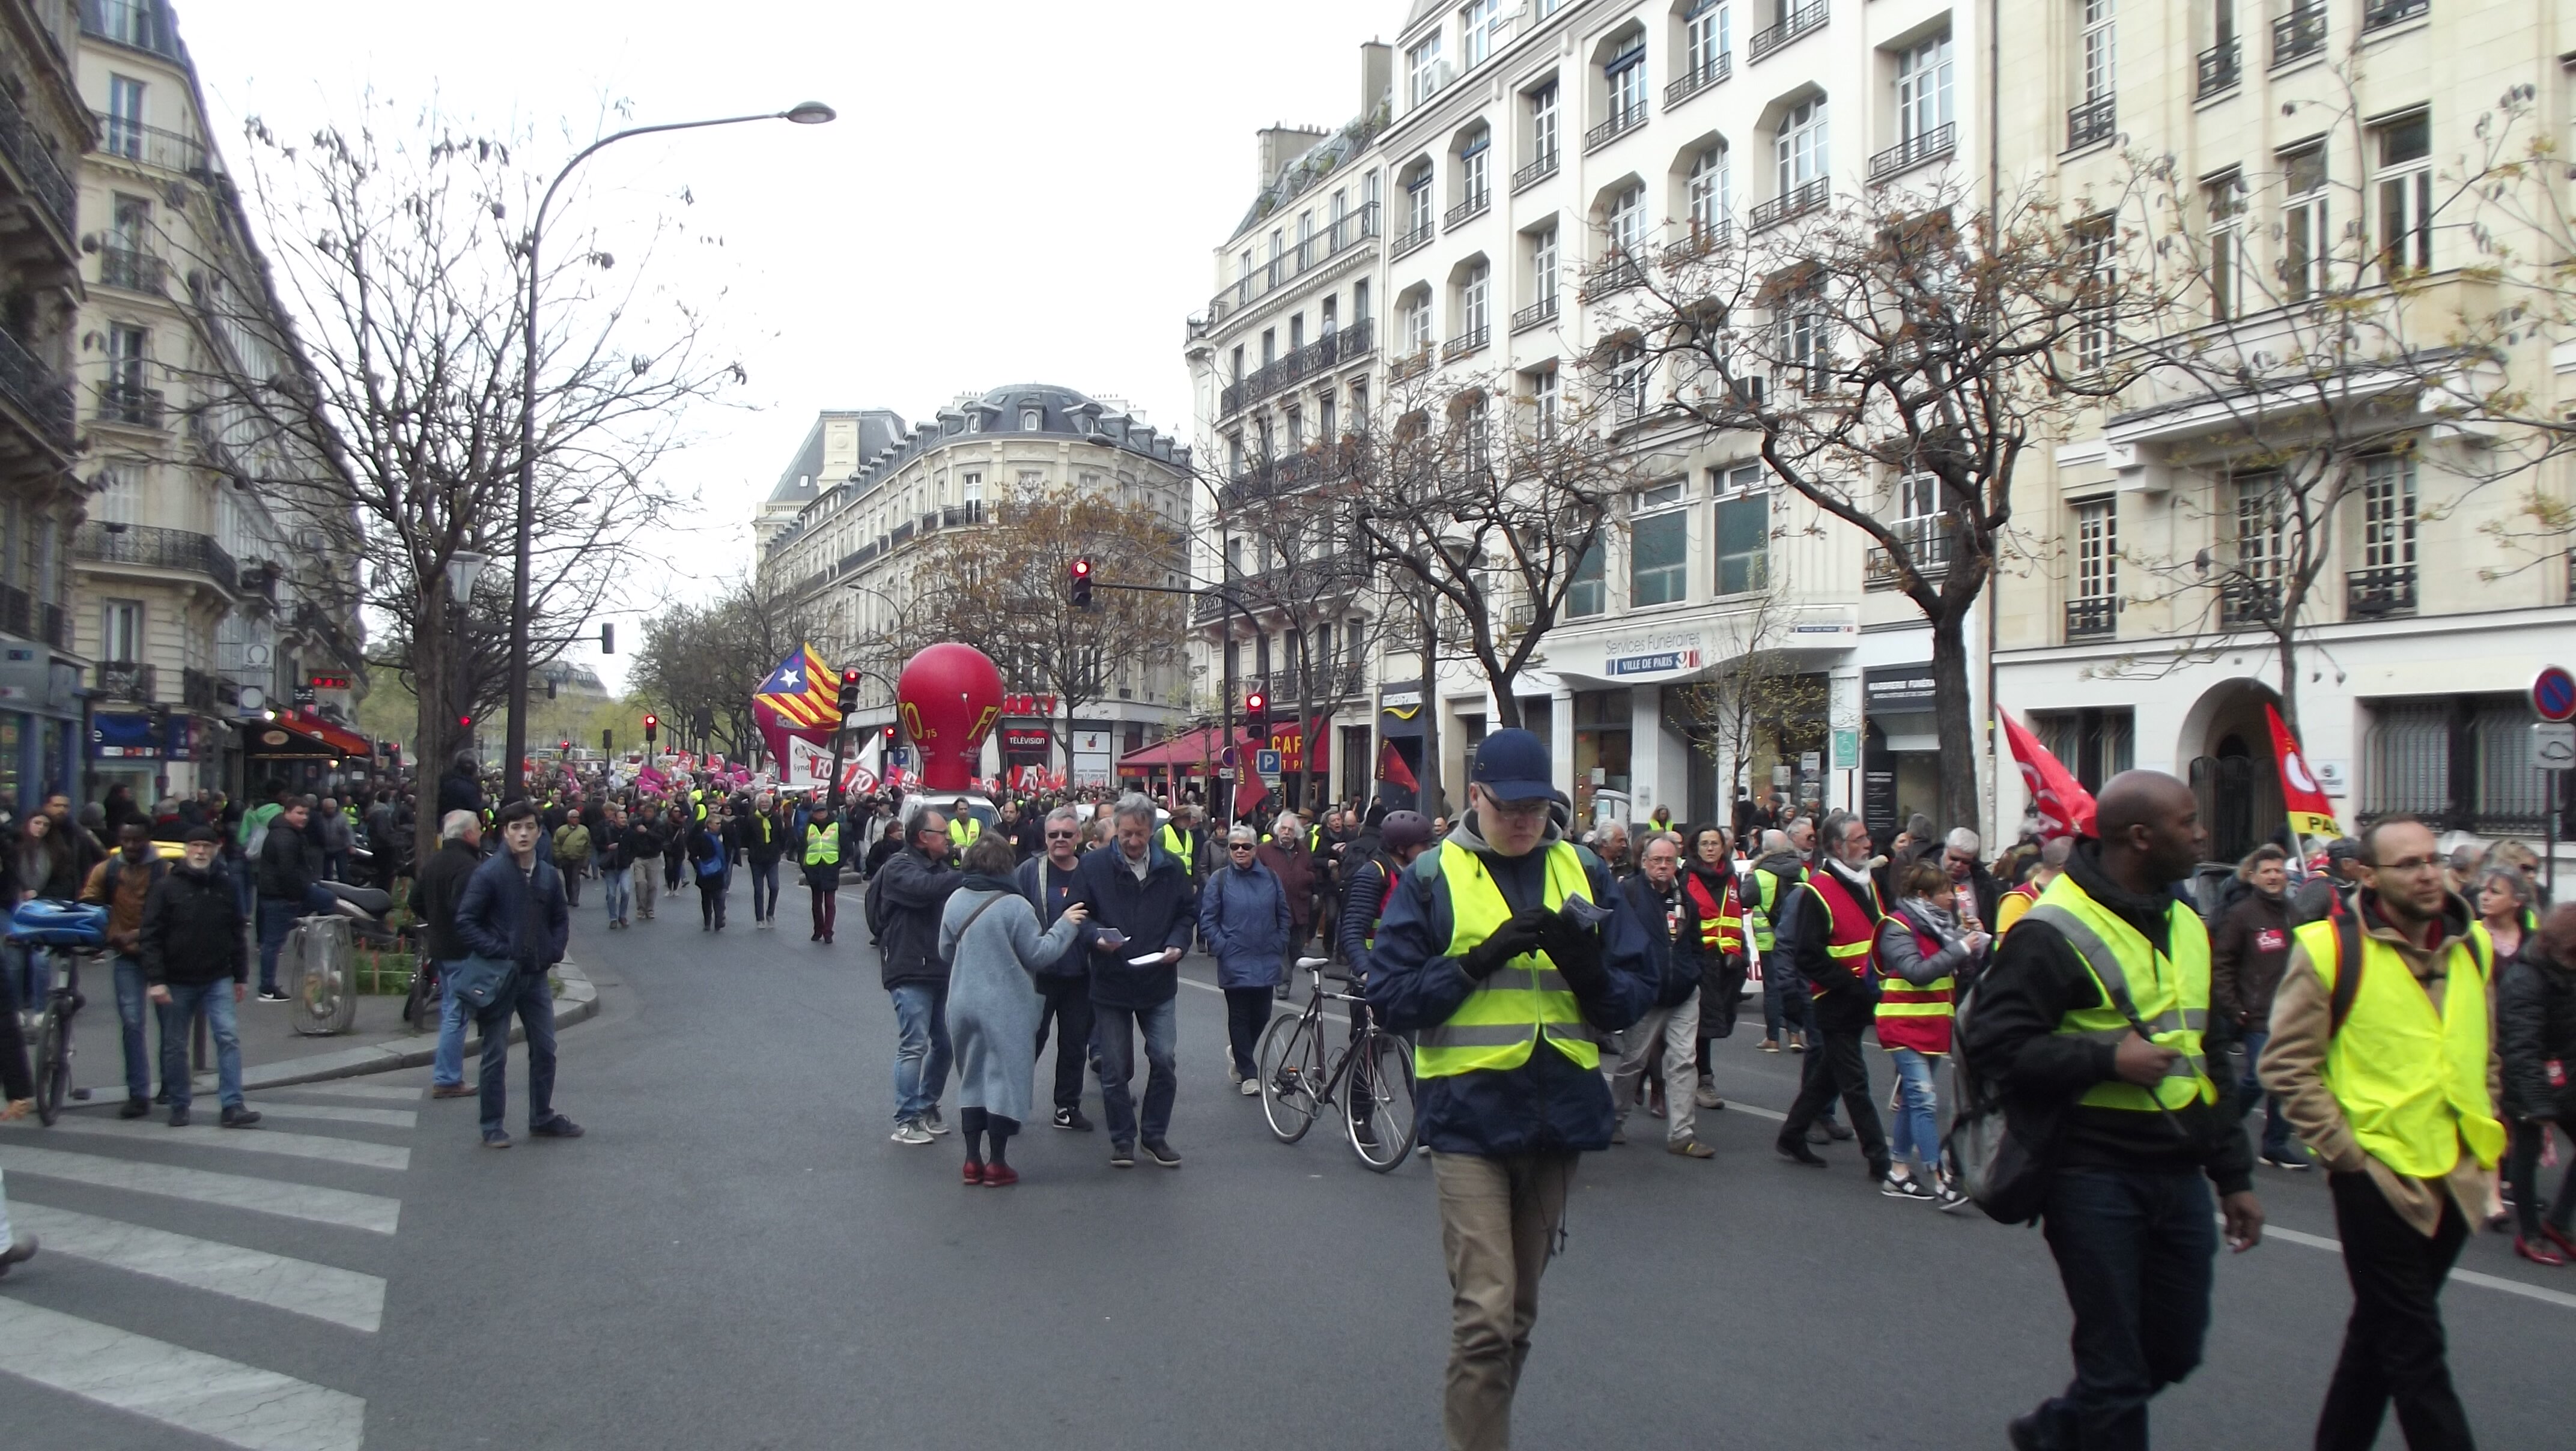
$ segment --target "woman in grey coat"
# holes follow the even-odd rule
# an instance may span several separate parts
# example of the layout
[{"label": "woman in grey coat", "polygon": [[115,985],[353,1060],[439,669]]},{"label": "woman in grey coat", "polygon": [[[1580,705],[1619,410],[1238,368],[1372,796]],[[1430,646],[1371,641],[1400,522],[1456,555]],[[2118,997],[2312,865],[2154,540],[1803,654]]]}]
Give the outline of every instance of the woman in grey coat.
[{"label": "woman in grey coat", "polygon": [[999,833],[986,833],[967,848],[963,860],[966,876],[947,902],[941,924],[939,951],[951,964],[945,1012],[959,1078],[959,1124],[965,1140],[964,1184],[1002,1187],[1019,1181],[1006,1159],[1006,1143],[1031,1113],[1036,1038],[1042,1005],[1033,975],[1062,957],[1088,912],[1080,903],[1068,907],[1051,928],[1041,932],[1036,912],[1014,883],[1015,852],[1011,840]]}]

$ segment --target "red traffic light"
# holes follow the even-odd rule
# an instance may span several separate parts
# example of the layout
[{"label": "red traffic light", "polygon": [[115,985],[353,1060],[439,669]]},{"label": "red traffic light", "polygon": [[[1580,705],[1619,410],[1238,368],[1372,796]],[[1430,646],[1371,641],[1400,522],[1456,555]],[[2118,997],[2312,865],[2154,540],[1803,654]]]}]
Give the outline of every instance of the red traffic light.
[{"label": "red traffic light", "polygon": [[861,672],[854,668],[847,668],[842,673],[841,678],[844,683],[856,683],[861,677]]},{"label": "red traffic light", "polygon": [[459,714],[458,719],[458,724],[461,729],[471,729],[473,722],[472,717],[468,714]]},{"label": "red traffic light", "polygon": [[648,713],[643,719],[644,728],[648,731],[655,730],[658,726],[658,716]]},{"label": "red traffic light", "polygon": [[1077,558],[1071,565],[1073,575],[1077,577],[1088,577],[1092,570],[1091,560],[1085,558]]},{"label": "red traffic light", "polygon": [[568,739],[559,740],[559,750],[566,752],[570,751],[570,743]]},{"label": "red traffic light", "polygon": [[882,728],[882,738],[890,744],[895,736],[895,727],[890,724]]}]

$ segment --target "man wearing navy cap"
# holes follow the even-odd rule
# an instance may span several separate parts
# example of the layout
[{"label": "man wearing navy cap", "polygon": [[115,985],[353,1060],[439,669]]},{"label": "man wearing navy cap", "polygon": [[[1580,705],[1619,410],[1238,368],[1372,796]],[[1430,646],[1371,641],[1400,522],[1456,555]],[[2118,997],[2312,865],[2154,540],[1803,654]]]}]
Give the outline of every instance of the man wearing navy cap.
[{"label": "man wearing navy cap", "polygon": [[1613,1122],[1612,1102],[1600,1069],[1599,1036],[1636,1023],[1652,1001],[1656,985],[1645,938],[1602,869],[1586,864],[1562,834],[1546,745],[1527,730],[1505,728],[1480,743],[1470,772],[1469,809],[1447,836],[1404,868],[1375,940],[1366,996],[1386,1029],[1417,1032],[1417,1124],[1432,1157],[1453,1299],[1453,1344],[1445,1380],[1444,1425],[1449,1448],[1507,1448],[1511,1404],[1536,1315],[1538,1282],[1558,1234],[1578,1152],[1607,1149]]}]

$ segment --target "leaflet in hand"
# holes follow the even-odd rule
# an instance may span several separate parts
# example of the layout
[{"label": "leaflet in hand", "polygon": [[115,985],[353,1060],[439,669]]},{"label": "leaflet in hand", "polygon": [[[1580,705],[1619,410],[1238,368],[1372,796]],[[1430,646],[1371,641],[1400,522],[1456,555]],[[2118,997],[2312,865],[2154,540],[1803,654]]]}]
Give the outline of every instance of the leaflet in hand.
[{"label": "leaflet in hand", "polygon": [[1142,966],[1157,965],[1162,962],[1164,955],[1163,951],[1154,951],[1127,959],[1129,965]]}]

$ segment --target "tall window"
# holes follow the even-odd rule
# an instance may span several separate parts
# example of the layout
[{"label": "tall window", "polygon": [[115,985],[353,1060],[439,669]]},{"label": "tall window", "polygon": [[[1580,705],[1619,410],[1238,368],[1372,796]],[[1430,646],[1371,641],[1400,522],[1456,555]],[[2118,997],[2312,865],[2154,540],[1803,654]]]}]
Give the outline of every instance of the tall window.
[{"label": "tall window", "polygon": [[1355,327],[1365,327],[1371,318],[1371,285],[1368,279],[1362,278],[1354,281],[1352,289],[1352,320]]},{"label": "tall window", "polygon": [[2082,78],[2085,99],[2089,102],[2108,98],[2114,91],[2116,58],[2115,0],[2080,0],[2082,11]]},{"label": "tall window", "polygon": [[1405,183],[1407,194],[1407,233],[1411,235],[1427,234],[1432,225],[1432,170],[1426,161],[1411,173]]},{"label": "tall window", "polygon": [[1489,57],[1500,22],[1501,0],[1471,0],[1459,13],[1462,42],[1461,47],[1461,66],[1472,68]]},{"label": "tall window", "polygon": [[148,349],[148,330],[138,326],[119,324],[111,327],[108,334],[108,383],[112,408],[131,421],[142,421],[134,415],[143,407]]},{"label": "tall window", "polygon": [[1530,388],[1533,410],[1533,424],[1536,437],[1542,440],[1554,438],[1557,428],[1561,403],[1560,377],[1557,366],[1551,362],[1530,374]]},{"label": "tall window", "polygon": [[2417,506],[2416,467],[2412,457],[2380,456],[2366,461],[2363,494],[2362,566],[2365,570],[2412,569],[2416,561]]},{"label": "tall window", "polygon": [[1337,401],[1334,392],[1328,389],[1319,397],[1317,436],[1319,442],[1332,443],[1338,436]]},{"label": "tall window", "polygon": [[1403,311],[1403,327],[1405,343],[1405,356],[1416,356],[1428,350],[1432,339],[1432,315],[1428,295],[1424,294]]},{"label": "tall window", "polygon": [[110,153],[130,159],[140,159],[143,153],[145,82],[121,75],[110,75],[109,108],[102,146]]},{"label": "tall window", "polygon": [[1490,266],[1486,262],[1478,261],[1469,268],[1460,286],[1458,329],[1461,338],[1471,340],[1487,332],[1489,323]]},{"label": "tall window", "polygon": [[141,661],[144,649],[144,606],[139,600],[103,600],[101,648],[104,661],[119,664],[130,664]]},{"label": "tall window", "polygon": [[2384,279],[2391,281],[2432,268],[2432,177],[2429,165],[2429,115],[2421,112],[2374,128],[2373,137],[2377,149],[2378,257]]},{"label": "tall window", "polygon": [[1566,600],[1566,613],[1569,618],[1585,618],[1602,614],[1606,607],[1604,583],[1605,573],[1605,551],[1602,542],[1597,539],[1575,564]]},{"label": "tall window", "polygon": [[1785,289],[1774,303],[1775,319],[1779,333],[1778,355],[1790,381],[1807,393],[1821,393],[1829,387],[1827,373],[1831,360],[1831,336],[1823,299],[1813,283],[1808,283]]},{"label": "tall window", "polygon": [[1629,342],[1616,345],[1610,351],[1607,376],[1614,412],[1621,421],[1632,421],[1646,414],[1652,374],[1651,360],[1637,343]]},{"label": "tall window", "polygon": [[2115,599],[2118,594],[2116,501],[2106,497],[2074,505],[2074,598],[2085,600]]},{"label": "tall window", "polygon": [[1552,79],[1527,94],[1531,138],[1530,165],[1554,164],[1558,153],[1559,88],[1557,82]]},{"label": "tall window", "polygon": [[1636,499],[1637,510],[1660,510],[1633,517],[1630,529],[1630,607],[1639,608],[1683,601],[1687,594],[1688,510],[1680,507],[1687,491],[1684,485],[1676,483],[1645,492]]},{"label": "tall window", "polygon": [[2278,475],[2267,471],[2240,475],[2234,479],[2234,522],[2233,539],[2236,573],[2259,589],[2277,590],[2283,574],[2286,540],[2286,524],[2282,486]]},{"label": "tall window", "polygon": [[140,488],[136,466],[120,462],[112,463],[102,470],[90,512],[98,522],[113,524],[134,524],[138,519]]},{"label": "tall window", "polygon": [[1717,0],[1693,0],[1693,6],[1685,17],[1684,28],[1685,61],[1690,78],[1708,78],[1729,52],[1729,8]]},{"label": "tall window", "polygon": [[1898,513],[1894,528],[1918,571],[1939,567],[1946,562],[1947,535],[1940,496],[1941,488],[1937,475],[1917,474],[1900,477],[1897,490]]},{"label": "tall window", "polygon": [[1712,145],[1701,150],[1693,161],[1687,185],[1686,209],[1692,240],[1704,244],[1713,242],[1724,236],[1731,200],[1727,150],[1723,145]]},{"label": "tall window", "polygon": [[1490,131],[1479,128],[1462,144],[1459,155],[1460,174],[1458,203],[1465,206],[1481,207],[1490,200]]},{"label": "tall window", "polygon": [[1530,235],[1530,273],[1532,280],[1531,302],[1535,305],[1544,305],[1558,296],[1560,256],[1557,227],[1552,224]]},{"label": "tall window", "polygon": [[1828,174],[1826,100],[1816,96],[1793,107],[1782,119],[1774,140],[1778,193],[1783,196]]},{"label": "tall window", "polygon": [[1642,186],[1632,186],[1615,195],[1608,212],[1605,239],[1608,251],[1614,256],[1626,256],[1635,254],[1642,246],[1645,214],[1645,194]]},{"label": "tall window", "polygon": [[1442,38],[1437,30],[1407,51],[1408,96],[1411,104],[1418,106],[1428,100],[1440,87],[1438,73],[1443,65],[1441,56]]},{"label": "tall window", "polygon": [[1621,129],[1644,119],[1646,112],[1646,80],[1644,39],[1641,33],[1632,39],[1621,52],[1605,64],[1605,77],[1608,84],[1608,115],[1603,119]]},{"label": "tall window", "polygon": [[2096,216],[2078,224],[2073,241],[2078,251],[2078,285],[2084,304],[2077,327],[2077,365],[2090,371],[2107,365],[2116,339],[2116,295],[2118,284],[2117,234],[2114,219]]},{"label": "tall window", "polygon": [[1721,494],[1716,511],[1716,593],[1721,596],[1754,592],[1767,588],[1767,555],[1770,532],[1768,512],[1769,496],[1760,464],[1738,466],[1724,472],[1718,485]]},{"label": "tall window", "polygon": [[2285,195],[2281,274],[2287,300],[2297,303],[2326,288],[2329,280],[2330,248],[2326,158],[2322,144],[2281,156]]},{"label": "tall window", "polygon": [[2213,321],[2226,322],[2241,316],[2247,307],[2244,246],[2245,198],[2242,176],[2232,171],[2203,185],[2203,199],[2210,227],[2207,254]]},{"label": "tall window", "polygon": [[1952,95],[1953,49],[1951,37],[1945,33],[1900,53],[1898,58],[1896,90],[1899,142],[1918,142],[1954,121]]}]

